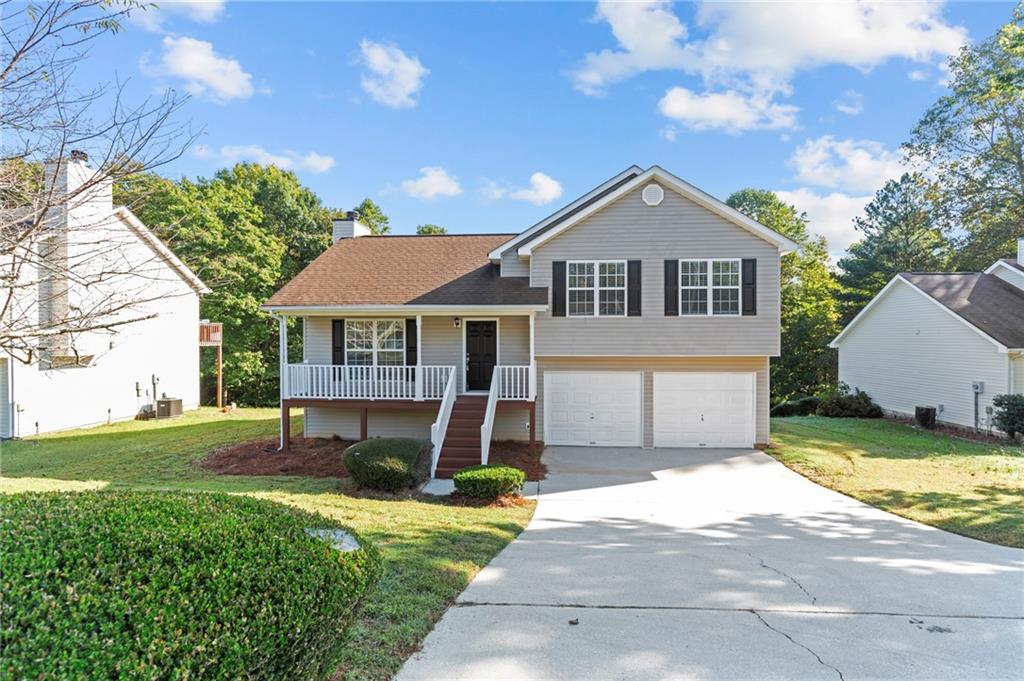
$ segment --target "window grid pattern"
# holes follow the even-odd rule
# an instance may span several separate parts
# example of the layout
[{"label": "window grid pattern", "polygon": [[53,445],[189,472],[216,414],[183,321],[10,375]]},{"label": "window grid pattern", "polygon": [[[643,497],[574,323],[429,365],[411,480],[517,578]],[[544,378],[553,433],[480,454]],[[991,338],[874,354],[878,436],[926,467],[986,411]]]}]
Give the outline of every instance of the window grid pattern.
[{"label": "window grid pattern", "polygon": [[741,302],[741,275],[740,260],[680,260],[679,266],[680,276],[680,296],[679,315],[739,315]]},{"label": "window grid pattern", "polygon": [[345,344],[346,364],[357,366],[381,365],[386,366],[400,366],[405,364],[405,355],[404,320],[345,320]]},{"label": "window grid pattern", "polygon": [[627,288],[626,263],[622,261],[598,261],[596,262],[569,262],[567,268],[567,312],[569,316],[626,316],[626,292]]}]

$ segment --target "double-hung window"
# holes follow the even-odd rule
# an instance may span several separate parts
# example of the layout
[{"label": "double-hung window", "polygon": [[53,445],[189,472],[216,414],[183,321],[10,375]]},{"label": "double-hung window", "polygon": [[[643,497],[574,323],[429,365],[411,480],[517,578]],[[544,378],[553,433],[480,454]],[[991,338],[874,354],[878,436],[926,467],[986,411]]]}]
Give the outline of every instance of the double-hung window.
[{"label": "double-hung window", "polygon": [[680,278],[680,297],[679,314],[684,315],[739,315],[741,298],[741,260],[727,259],[729,260],[680,260],[679,266]]},{"label": "double-hung window", "polygon": [[345,364],[359,366],[375,365],[396,366],[405,364],[405,336],[404,320],[345,320]]},{"label": "double-hung window", "polygon": [[626,261],[590,261],[588,262],[568,262],[567,267],[567,316],[626,316]]}]

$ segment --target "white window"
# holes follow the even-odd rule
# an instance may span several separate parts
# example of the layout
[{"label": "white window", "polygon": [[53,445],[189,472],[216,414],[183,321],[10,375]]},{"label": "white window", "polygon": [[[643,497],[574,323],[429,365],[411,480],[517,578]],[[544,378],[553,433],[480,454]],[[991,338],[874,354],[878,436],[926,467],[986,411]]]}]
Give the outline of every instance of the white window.
[{"label": "white window", "polygon": [[679,266],[680,276],[680,292],[679,315],[739,315],[741,296],[741,261],[731,260],[680,260]]},{"label": "white window", "polygon": [[405,320],[346,320],[345,325],[345,364],[358,366],[375,365],[397,366],[405,364],[405,341],[404,336]]},{"label": "white window", "polygon": [[595,262],[569,262],[567,266],[567,316],[626,316],[626,261],[597,261]]}]

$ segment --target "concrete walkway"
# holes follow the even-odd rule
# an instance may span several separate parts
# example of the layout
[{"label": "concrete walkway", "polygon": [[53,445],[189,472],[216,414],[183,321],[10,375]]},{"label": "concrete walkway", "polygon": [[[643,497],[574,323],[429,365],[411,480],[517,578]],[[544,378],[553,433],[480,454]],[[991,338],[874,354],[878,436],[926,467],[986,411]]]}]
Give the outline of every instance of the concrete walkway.
[{"label": "concrete walkway", "polygon": [[760,452],[729,450],[645,450],[551,447],[544,453],[550,477],[541,483],[539,505],[530,527],[479,574],[399,673],[401,681],[428,679],[823,679],[933,679],[974,681],[1024,678],[1024,552],[971,540],[893,516],[811,483]]}]

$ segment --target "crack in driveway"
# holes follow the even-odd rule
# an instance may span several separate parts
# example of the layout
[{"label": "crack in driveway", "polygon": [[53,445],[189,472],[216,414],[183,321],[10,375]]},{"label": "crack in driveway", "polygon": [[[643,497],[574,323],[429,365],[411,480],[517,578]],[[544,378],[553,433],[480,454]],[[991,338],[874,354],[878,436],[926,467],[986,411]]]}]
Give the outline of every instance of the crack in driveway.
[{"label": "crack in driveway", "polygon": [[765,620],[759,612],[755,610],[749,611],[766,627],[770,630],[782,636],[795,645],[809,652],[817,661],[821,665],[832,670],[837,674],[840,681],[845,681],[844,675],[839,669],[827,663],[812,649],[796,640],[789,634],[773,626]]},{"label": "crack in driveway", "polygon": [[810,599],[812,605],[816,605],[817,598],[810,593],[795,577],[784,571],[768,564],[765,559],[750,552],[725,544],[719,545],[726,549],[746,555],[752,559],[757,560],[762,568],[772,571],[788,580]]}]

